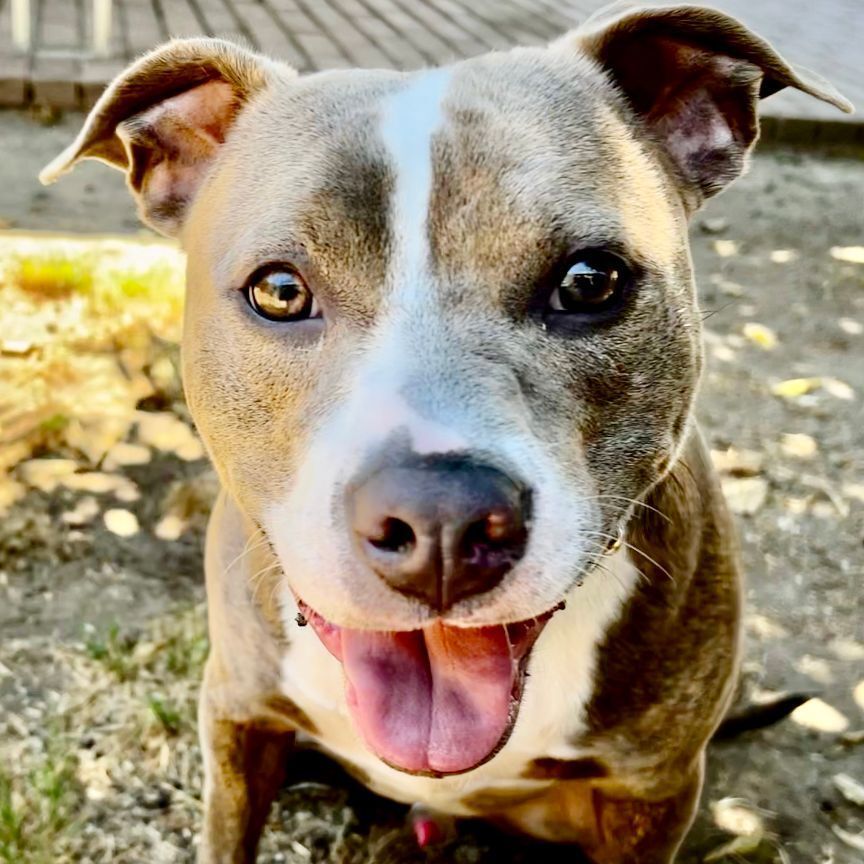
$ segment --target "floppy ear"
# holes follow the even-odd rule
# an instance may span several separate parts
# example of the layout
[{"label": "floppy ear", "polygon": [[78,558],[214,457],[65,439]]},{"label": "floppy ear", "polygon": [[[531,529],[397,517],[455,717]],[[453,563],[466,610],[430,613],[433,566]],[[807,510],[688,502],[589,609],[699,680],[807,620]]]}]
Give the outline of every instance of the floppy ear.
[{"label": "floppy ear", "polygon": [[557,45],[577,45],[600,64],[668,155],[684,183],[685,197],[694,208],[706,197],[716,193],[743,171],[748,153],[758,137],[757,101],[786,87],[794,87],[848,112],[853,108],[829,83],[814,73],[790,66],[768,43],[723,12],[696,6],[641,6],[619,2],[588,19],[581,27],[561,39]]},{"label": "floppy ear", "polygon": [[257,93],[265,88],[277,64],[222,40],[201,38],[173,41],[149,53],[118,76],[96,103],[76,140],[39,173],[43,184],[52,183],[82,159],[94,157],[126,172],[128,186],[136,200],[142,220],[169,237],[179,232],[188,208],[242,107]]}]

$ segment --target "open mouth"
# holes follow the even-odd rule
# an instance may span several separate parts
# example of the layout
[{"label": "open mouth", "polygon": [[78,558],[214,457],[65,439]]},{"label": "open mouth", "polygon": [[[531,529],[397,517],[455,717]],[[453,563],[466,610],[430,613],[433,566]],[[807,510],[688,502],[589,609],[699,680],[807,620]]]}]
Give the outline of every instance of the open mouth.
[{"label": "open mouth", "polygon": [[471,770],[493,757],[507,740],[515,722],[522,696],[527,660],[533,646],[549,619],[563,604],[541,616],[516,623],[471,628],[455,627],[438,620],[418,631],[382,631],[341,628],[329,622],[297,598],[301,616],[311,625],[328,651],[342,663],[345,677],[346,698],[353,721],[371,751],[393,768],[408,773],[433,776],[456,774]]}]

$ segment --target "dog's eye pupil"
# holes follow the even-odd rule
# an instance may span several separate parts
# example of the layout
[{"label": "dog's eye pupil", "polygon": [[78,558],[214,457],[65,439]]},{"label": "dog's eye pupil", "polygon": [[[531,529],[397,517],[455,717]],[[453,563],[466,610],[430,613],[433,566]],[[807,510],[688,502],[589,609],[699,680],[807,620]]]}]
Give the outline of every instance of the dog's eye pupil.
[{"label": "dog's eye pupil", "polygon": [[588,313],[606,308],[616,300],[630,275],[624,262],[609,252],[585,253],[572,259],[558,286],[550,299],[550,308],[555,311],[571,313]]},{"label": "dog's eye pupil", "polygon": [[283,322],[300,320],[311,317],[313,305],[313,295],[301,277],[295,271],[288,269],[272,269],[253,276],[246,288],[247,299],[254,311],[266,319]]},{"label": "dog's eye pupil", "polygon": [[597,303],[604,302],[613,292],[618,277],[615,269],[599,270],[584,261],[573,265],[567,272],[561,284],[562,296],[584,303]]}]

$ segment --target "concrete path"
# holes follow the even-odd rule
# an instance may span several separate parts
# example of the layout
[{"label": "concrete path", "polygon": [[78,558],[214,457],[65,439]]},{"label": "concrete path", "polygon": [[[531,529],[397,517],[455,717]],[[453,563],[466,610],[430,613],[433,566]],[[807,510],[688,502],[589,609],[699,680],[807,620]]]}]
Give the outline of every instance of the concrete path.
[{"label": "concrete path", "polygon": [[[103,57],[94,53],[94,32],[105,19],[94,21],[92,10],[101,4],[97,0],[0,0],[0,105],[17,106],[33,103],[58,108],[86,107],[125,63],[168,37],[207,34],[236,39],[289,62],[305,71],[352,65],[409,68],[446,61],[516,44],[541,44],[574,26],[603,4],[603,0],[269,0],[107,0],[101,6],[112,10],[111,25],[103,42]],[[861,138],[860,116],[864,108],[864,9],[861,0],[716,0],[715,4],[737,16],[775,43],[788,59],[818,71],[832,80],[860,108],[859,119],[846,119],[832,108],[796,93],[782,93],[765,103],[765,112],[788,130],[798,129],[809,138],[828,127],[834,136]],[[31,7],[30,44],[26,50],[14,47],[12,22],[15,5]]]}]

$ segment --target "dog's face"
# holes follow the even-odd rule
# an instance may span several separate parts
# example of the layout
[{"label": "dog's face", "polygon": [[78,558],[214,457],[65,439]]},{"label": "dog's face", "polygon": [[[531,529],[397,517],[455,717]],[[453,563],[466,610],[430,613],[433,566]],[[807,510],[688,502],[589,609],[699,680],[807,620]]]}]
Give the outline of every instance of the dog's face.
[{"label": "dog's face", "polygon": [[[656,156],[621,119],[599,74],[584,63],[561,64],[548,52],[535,51],[475,59],[450,69],[404,76],[332,72],[276,87],[242,114],[224,155],[188,219],[189,293],[183,369],[190,406],[229,487],[276,548],[293,590],[318,613],[340,626],[409,630],[440,616],[459,625],[499,624],[539,615],[554,607],[614,536],[628,504],[664,471],[681,437],[699,368],[699,323],[688,258],[683,206]],[[377,467],[445,456],[498,469],[528,493],[531,511],[525,553],[491,590],[466,596],[442,610],[385,582],[357,548],[351,490]],[[312,300],[297,318],[268,320],[265,307],[279,281],[294,280]]]},{"label": "dog's face", "polygon": [[596,564],[636,502],[667,470],[682,439],[700,369],[699,318],[687,244],[687,213],[739,172],[755,136],[756,91],[793,84],[837,101],[830,93],[803,81],[752,35],[713,13],[628,13],[587,27],[549,47],[488,55],[443,69],[413,73],[330,72],[299,79],[284,67],[209,42],[176,43],[133,69],[104,99],[60,168],[82,155],[95,155],[125,167],[146,219],[181,236],[189,257],[184,369],[189,405],[227,488],[273,545],[291,590],[328,648],[344,663],[354,718],[374,752],[403,770],[442,773],[467,770],[490,756],[513,723],[525,660],[548,615],[581,579],[610,579]]}]

